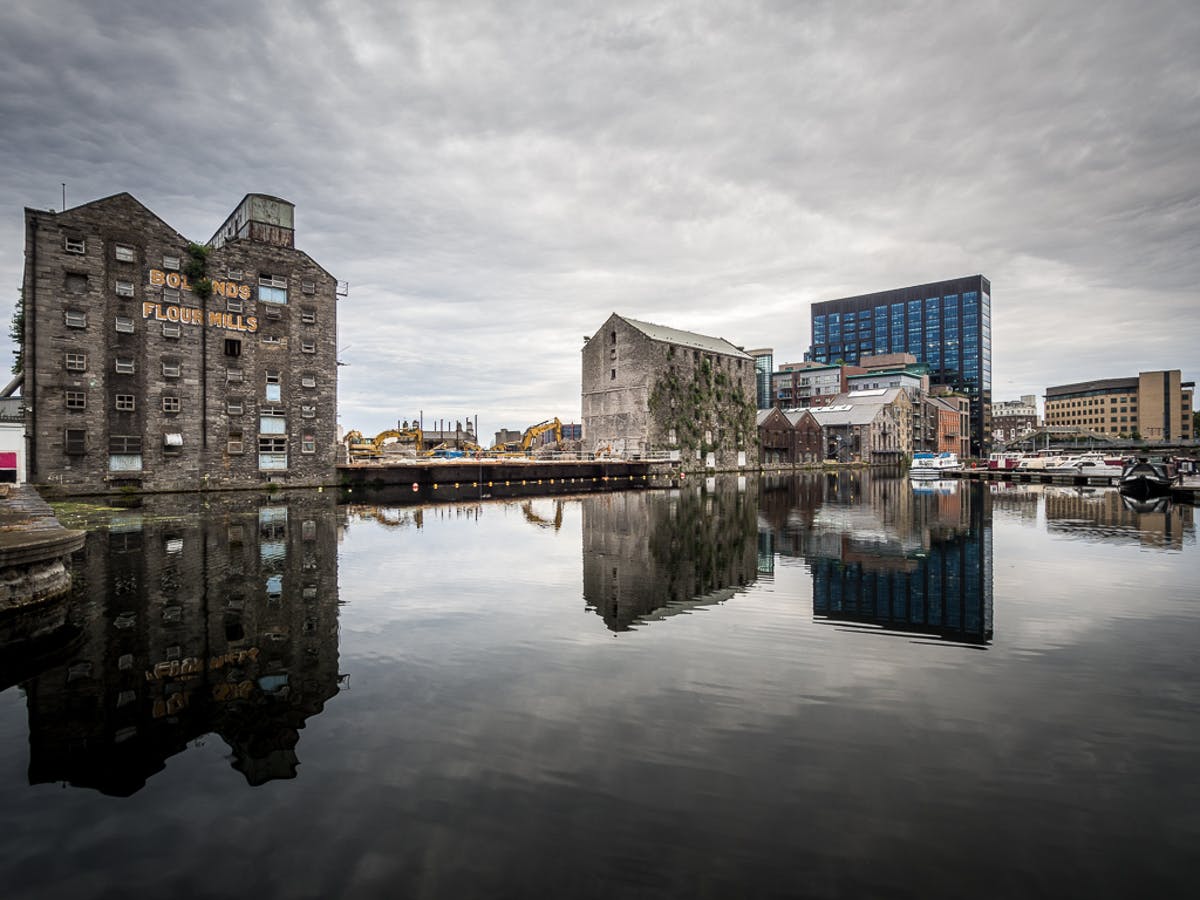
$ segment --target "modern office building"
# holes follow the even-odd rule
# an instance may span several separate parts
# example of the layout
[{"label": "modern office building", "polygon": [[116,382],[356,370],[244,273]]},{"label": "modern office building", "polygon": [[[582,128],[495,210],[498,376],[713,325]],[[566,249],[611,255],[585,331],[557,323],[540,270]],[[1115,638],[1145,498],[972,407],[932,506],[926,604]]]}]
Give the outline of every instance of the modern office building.
[{"label": "modern office building", "polygon": [[808,356],[813,363],[858,365],[864,356],[906,352],[928,367],[931,385],[946,385],[970,398],[970,453],[982,456],[990,443],[991,361],[991,282],[981,274],[955,279],[821,302],[812,304],[811,346]]},{"label": "modern office building", "polygon": [[336,302],[338,290],[334,277],[294,245],[293,204],[268,195],[248,194],[205,246],[192,243],[126,192],[57,213],[27,208],[23,297],[25,322],[23,356],[29,481],[85,490],[172,490],[251,486],[269,481],[295,485],[329,484],[336,464]]},{"label": "modern office building", "polygon": [[773,357],[773,348],[763,348],[746,351],[753,358],[755,365],[757,404],[758,410],[771,409],[774,405],[774,397],[772,389]]},{"label": "modern office building", "polygon": [[1194,382],[1183,382],[1180,370],[1143,371],[1136,377],[1112,378],[1048,387],[1045,396],[1045,424],[1049,427],[1073,427],[1117,437],[1139,437],[1147,441],[1166,442],[1193,439],[1193,408]]},{"label": "modern office building", "polygon": [[867,370],[856,366],[826,365],[805,361],[807,362],[782,364],[780,370],[772,374],[772,388],[774,404],[784,409],[813,407],[829,404],[838,396],[849,390],[849,376],[863,373]]}]

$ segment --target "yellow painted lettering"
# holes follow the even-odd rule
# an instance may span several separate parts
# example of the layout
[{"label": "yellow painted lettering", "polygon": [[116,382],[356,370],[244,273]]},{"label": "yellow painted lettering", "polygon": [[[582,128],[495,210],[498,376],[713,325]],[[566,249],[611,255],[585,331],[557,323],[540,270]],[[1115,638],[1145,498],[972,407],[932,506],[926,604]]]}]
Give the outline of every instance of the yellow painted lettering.
[{"label": "yellow painted lettering", "polygon": [[257,331],[258,323],[257,317],[253,316],[249,316],[246,320],[247,328],[247,332],[253,333]]},{"label": "yellow painted lettering", "polygon": [[179,289],[181,281],[179,273],[174,272],[166,273],[166,285],[173,289]]},{"label": "yellow painted lettering", "polygon": [[143,312],[143,318],[147,318],[151,316],[155,310],[157,305],[152,302],[143,302],[142,306]]},{"label": "yellow painted lettering", "polygon": [[240,300],[250,300],[251,290],[249,285],[243,284],[238,286],[237,293]]},{"label": "yellow painted lettering", "polygon": [[180,311],[178,307],[174,306],[169,306],[166,311],[167,320],[171,322],[178,322],[180,318]]},{"label": "yellow painted lettering", "polygon": [[221,313],[216,311],[210,311],[208,314],[208,325],[211,327],[215,326],[219,327],[221,323]]},{"label": "yellow painted lettering", "polygon": [[224,298],[227,296],[226,291],[226,283],[223,281],[214,281],[211,283],[213,293]]},{"label": "yellow painted lettering", "polygon": [[161,286],[164,282],[164,272],[157,269],[151,269],[149,272],[149,283],[154,286]]}]

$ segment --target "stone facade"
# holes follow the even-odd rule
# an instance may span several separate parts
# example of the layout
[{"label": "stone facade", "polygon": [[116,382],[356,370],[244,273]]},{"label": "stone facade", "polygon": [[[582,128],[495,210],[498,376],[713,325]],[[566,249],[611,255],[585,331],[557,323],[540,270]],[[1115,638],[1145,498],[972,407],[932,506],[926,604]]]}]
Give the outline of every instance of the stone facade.
[{"label": "stone facade", "polygon": [[[26,209],[25,312],[24,360],[29,480],[84,491],[104,491],[128,486],[145,490],[179,490],[254,486],[270,480],[295,486],[333,482],[336,460],[336,279],[306,254],[293,248],[293,233],[277,224],[217,239],[204,250],[192,244],[129,194],[123,193],[59,213]],[[248,195],[235,211],[274,209],[291,222],[291,203],[262,195]]]},{"label": "stone facade", "polygon": [[676,453],[685,466],[731,468],[754,464],[757,458],[755,365],[753,358],[725,340],[639,322],[613,314],[582,349],[582,416],[584,449],[632,456],[663,451]]}]

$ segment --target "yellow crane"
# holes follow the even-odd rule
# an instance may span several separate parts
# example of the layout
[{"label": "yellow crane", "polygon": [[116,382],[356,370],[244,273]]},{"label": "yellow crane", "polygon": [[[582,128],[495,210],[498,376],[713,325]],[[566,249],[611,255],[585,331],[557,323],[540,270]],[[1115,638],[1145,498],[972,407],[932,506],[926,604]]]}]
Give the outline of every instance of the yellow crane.
[{"label": "yellow crane", "polygon": [[494,451],[502,451],[528,453],[537,438],[548,431],[554,432],[556,442],[561,443],[562,439],[562,424],[560,419],[556,417],[531,426],[524,431],[520,440],[503,444],[499,444],[491,448]]},{"label": "yellow crane", "polygon": [[420,453],[423,448],[423,432],[418,428],[400,429],[391,429],[381,432],[372,439],[368,440],[363,438],[362,434],[356,430],[348,433],[345,438],[351,461],[364,461],[378,459],[382,459],[384,455],[383,445],[393,438],[399,441],[413,441],[416,453]]}]

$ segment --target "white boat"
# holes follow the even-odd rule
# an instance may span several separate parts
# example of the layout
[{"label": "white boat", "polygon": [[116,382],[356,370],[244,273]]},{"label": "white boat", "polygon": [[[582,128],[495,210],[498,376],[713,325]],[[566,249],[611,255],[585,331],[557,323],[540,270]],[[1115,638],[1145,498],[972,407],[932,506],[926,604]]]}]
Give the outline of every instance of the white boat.
[{"label": "white boat", "polygon": [[941,478],[945,473],[961,471],[963,467],[956,454],[952,452],[945,452],[941,453],[915,453],[909,471],[910,478],[919,479]]},{"label": "white boat", "polygon": [[1127,461],[1120,457],[1107,457],[1101,453],[1090,452],[1072,456],[1064,457],[1055,465],[1046,469],[1047,473],[1075,475],[1090,477],[1108,477],[1121,476]]},{"label": "white boat", "polygon": [[1057,454],[1051,455],[1038,455],[1028,456],[1020,460],[1015,471],[1026,472],[1032,471],[1041,472],[1045,472],[1062,464],[1063,457]]}]

